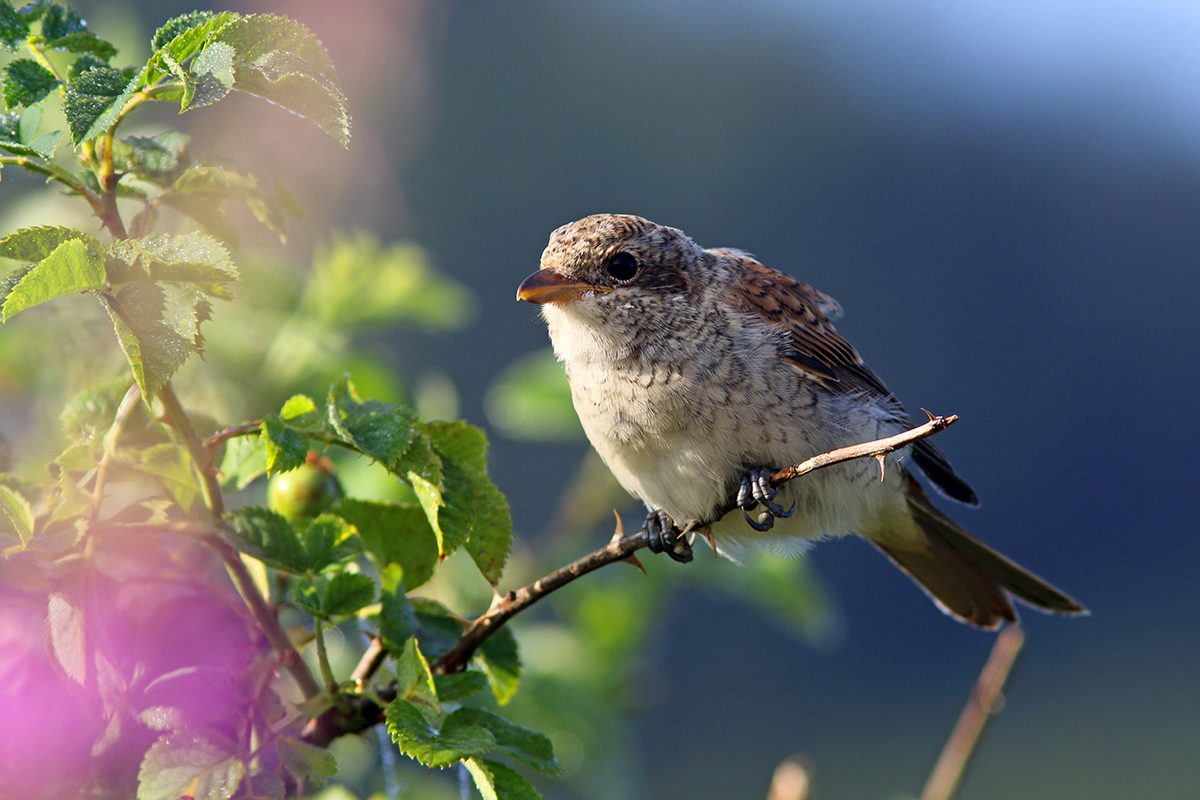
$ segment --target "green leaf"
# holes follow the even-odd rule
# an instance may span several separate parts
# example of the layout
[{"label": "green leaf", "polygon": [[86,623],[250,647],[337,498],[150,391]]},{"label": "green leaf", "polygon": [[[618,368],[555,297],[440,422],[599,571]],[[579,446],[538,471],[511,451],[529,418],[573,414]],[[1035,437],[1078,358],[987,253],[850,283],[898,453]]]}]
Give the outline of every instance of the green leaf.
[{"label": "green leaf", "polygon": [[[0,311],[0,320],[6,321],[21,311],[66,294],[100,288],[105,280],[103,265],[103,245],[95,238],[70,230],[67,236],[5,293]],[[0,242],[0,255],[14,258],[13,253],[33,251],[49,243],[62,228],[39,228],[20,231]],[[37,234],[47,232],[44,237]]]},{"label": "green leaf", "polygon": [[401,651],[396,657],[395,669],[397,677],[397,698],[411,703],[431,722],[436,720],[441,714],[441,708],[434,681],[427,661],[419,648],[415,638],[409,638]]},{"label": "green leaf", "polygon": [[295,395],[285,402],[280,412],[279,416],[288,426],[306,431],[321,431],[324,427],[324,422],[322,414],[312,399],[305,395]]},{"label": "green leaf", "polygon": [[85,610],[77,599],[60,592],[54,592],[48,596],[46,626],[51,648],[58,664],[71,679],[82,685],[86,683],[90,659],[85,639]]},{"label": "green leaf", "polygon": [[0,44],[7,49],[14,51],[21,49],[24,45],[30,33],[29,25],[13,7],[6,3],[0,3]]},{"label": "green leaf", "polygon": [[272,567],[296,574],[304,574],[308,571],[309,557],[304,545],[291,523],[277,513],[261,507],[244,507],[224,516],[229,530],[225,536],[235,548],[262,561]]},{"label": "green leaf", "polygon": [[506,765],[490,760],[478,758],[470,758],[463,763],[471,774],[484,800],[543,800],[539,792],[524,778]]},{"label": "green leaf", "polygon": [[317,617],[322,616],[321,593],[317,586],[317,582],[313,578],[306,576],[295,582],[293,592],[293,602],[301,609]]},{"label": "green leaf", "polygon": [[261,435],[266,451],[268,475],[293,470],[304,464],[309,447],[308,439],[303,434],[284,424],[276,414],[268,414],[262,421]]},{"label": "green leaf", "polygon": [[413,597],[409,598],[417,624],[418,631],[417,635],[421,650],[428,658],[436,660],[442,657],[458,640],[462,636],[464,629],[461,619],[457,618],[442,604],[426,598]]},{"label": "green leaf", "polygon": [[61,83],[51,71],[32,59],[22,58],[8,63],[0,74],[0,88],[3,92],[5,108],[9,110],[38,103],[42,100]]},{"label": "green leaf", "polygon": [[438,563],[438,554],[436,538],[422,509],[412,504],[400,505],[352,499],[342,500],[335,513],[356,527],[363,541],[364,548],[380,571],[390,564],[399,564],[403,571],[404,590],[410,591],[422,585],[431,578]]},{"label": "green leaf", "polygon": [[460,672],[433,676],[438,700],[443,703],[452,702],[470,697],[488,686],[488,678],[484,673],[473,670],[467,670]]},{"label": "green leaf", "polygon": [[47,49],[62,50],[73,53],[88,53],[106,61],[116,55],[117,49],[109,42],[100,38],[88,31],[76,31],[46,42],[43,46]]},{"label": "green leaf", "polygon": [[182,731],[163,735],[147,751],[142,761],[138,776],[139,782],[136,800],[176,800],[184,796],[199,800],[226,800],[235,793],[245,774],[245,765],[234,753],[217,743],[215,736],[196,731]]},{"label": "green leaf", "polygon": [[282,735],[276,739],[276,750],[282,763],[295,779],[307,781],[317,788],[325,784],[326,779],[335,776],[338,770],[336,759],[327,749],[321,748],[294,737]]},{"label": "green leaf", "polygon": [[75,239],[100,242],[79,229],[49,226],[41,226],[17,230],[0,240],[0,257],[27,262],[37,262],[47,258],[61,243]]},{"label": "green leaf", "polygon": [[318,572],[331,566],[351,560],[361,552],[361,541],[355,534],[355,529],[339,517],[331,513],[324,513],[312,520],[301,534],[301,539],[307,556],[306,569],[313,572]]},{"label": "green leaf", "polygon": [[373,580],[365,575],[348,572],[338,572],[330,578],[324,589],[321,611],[327,618],[336,618],[354,614],[374,601],[376,588]]},{"label": "green leaf", "polygon": [[498,582],[511,547],[511,516],[507,500],[487,475],[487,440],[482,430],[463,422],[418,423],[416,427],[427,434],[442,464],[444,477],[442,495],[444,507],[439,514],[438,521],[447,541],[464,541],[464,546],[485,578],[494,585]]},{"label": "green leaf", "polygon": [[503,370],[488,391],[486,398],[486,411],[490,422],[509,437],[537,441],[574,441],[583,439],[583,430],[574,407],[565,372],[549,347],[517,359]]},{"label": "green leaf", "polygon": [[121,171],[131,172],[144,179],[160,185],[167,185],[176,179],[180,173],[190,165],[191,158],[187,148],[191,138],[186,134],[172,131],[150,137],[127,137],[114,144],[114,167]]},{"label": "green leaf", "polygon": [[335,71],[322,45],[305,26],[289,18],[270,14],[253,14],[234,20],[213,34],[210,41],[228,44],[236,51],[234,88],[262,97],[314,122],[346,148],[350,137],[350,120],[346,106],[346,100],[339,87]]},{"label": "green leaf", "polygon": [[238,281],[240,276],[227,251],[219,242],[206,234],[193,232],[176,235],[161,234],[138,239],[129,239],[113,242],[108,251],[107,274],[109,282],[116,286],[127,282],[144,280],[179,282],[218,283]]},{"label": "green leaf", "polygon": [[35,519],[30,503],[15,490],[0,484],[0,509],[12,524],[23,544],[27,544],[33,535],[35,527]]},{"label": "green leaf", "polygon": [[199,325],[209,318],[210,306],[206,289],[195,284],[138,282],[128,284],[113,293],[102,292],[100,296],[112,320],[120,342],[144,397],[153,397],[192,353],[202,353],[203,339],[199,332]]},{"label": "green leaf", "polygon": [[493,736],[496,742],[495,747],[518,761],[534,769],[547,774],[559,773],[562,769],[554,757],[552,743],[547,736],[516,725],[489,711],[477,708],[462,708],[451,714],[447,721],[456,719],[466,726],[479,727],[488,730]]},{"label": "green leaf", "polygon": [[18,14],[27,24],[31,24],[41,19],[50,8],[50,4],[49,0],[34,0],[16,10]]},{"label": "green leaf", "polygon": [[140,76],[128,77],[125,73],[107,65],[98,65],[83,71],[76,79],[69,82],[66,87],[63,108],[74,143],[78,145],[104,132],[116,122],[126,103],[139,88]]},{"label": "green leaf", "polygon": [[383,643],[389,653],[394,657],[402,651],[404,642],[417,634],[417,624],[413,609],[404,593],[386,589],[381,592],[380,602],[379,631]]},{"label": "green leaf", "polygon": [[230,12],[215,13],[210,11],[194,11],[173,18],[159,28],[152,38],[151,49],[156,52],[165,48],[176,60],[182,61],[193,55],[205,42],[212,31],[237,18],[237,14]]},{"label": "green leaf", "polygon": [[430,767],[444,767],[458,762],[468,757],[480,755],[492,749],[496,743],[488,730],[467,724],[455,719],[453,714],[445,719],[439,729],[430,724],[420,710],[408,701],[398,698],[387,706],[387,728],[402,753]]},{"label": "green leaf", "polygon": [[489,679],[493,693],[501,705],[507,704],[514,695],[518,687],[522,670],[517,643],[511,631],[506,627],[498,630],[480,646],[479,654],[480,660]]},{"label": "green leaf", "polygon": [[208,44],[192,61],[191,72],[194,82],[191,93],[186,93],[181,105],[181,112],[218,102],[232,90],[234,82],[234,70],[233,65],[235,54],[234,48],[222,42],[216,41]]},{"label": "green leaf", "polygon": [[42,17],[42,25],[41,32],[43,37],[48,40],[55,40],[73,34],[85,32],[87,28],[86,24],[76,13],[65,7],[57,4],[51,4]]},{"label": "green leaf", "polygon": [[226,441],[224,458],[219,471],[224,483],[235,482],[236,489],[243,489],[267,471],[267,459],[265,445],[261,437],[235,437]]},{"label": "green leaf", "polygon": [[166,490],[184,513],[191,511],[200,494],[192,470],[190,458],[184,449],[174,444],[160,444],[141,451],[139,457],[141,470],[154,477]]}]

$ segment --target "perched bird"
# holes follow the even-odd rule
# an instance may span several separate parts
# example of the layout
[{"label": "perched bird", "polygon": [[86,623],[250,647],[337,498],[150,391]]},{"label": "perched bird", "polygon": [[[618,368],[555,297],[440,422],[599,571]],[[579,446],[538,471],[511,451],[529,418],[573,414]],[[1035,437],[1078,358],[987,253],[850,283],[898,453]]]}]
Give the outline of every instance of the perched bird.
[{"label": "perched bird", "polygon": [[[891,436],[913,426],[902,406],[831,324],[842,312],[834,299],[736,249],[703,249],[681,232],[633,215],[591,215],[553,231],[539,269],[518,287],[518,299],[540,304],[557,357],[564,363],[575,406],[589,440],[623,486],[649,507],[645,527],[653,548],[684,562],[692,557],[685,533],[701,532],[725,552],[751,543],[788,549],[820,537],[855,533],[868,539],[923,588],[946,613],[987,629],[1017,619],[1009,594],[1040,609],[1070,614],[1086,612],[1079,603],[983,544],[937,509],[900,458],[907,456],[945,496],[977,506],[976,494],[927,439],[888,457],[886,465],[864,458],[813,472],[772,489],[768,479],[778,469],[840,447]],[[714,518],[734,495],[743,513]]]}]

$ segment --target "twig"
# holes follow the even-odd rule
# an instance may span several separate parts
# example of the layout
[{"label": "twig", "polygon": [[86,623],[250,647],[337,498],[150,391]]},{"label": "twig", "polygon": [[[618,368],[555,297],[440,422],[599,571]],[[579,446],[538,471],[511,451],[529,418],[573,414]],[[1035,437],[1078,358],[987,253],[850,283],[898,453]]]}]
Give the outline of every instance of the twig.
[{"label": "twig", "polygon": [[[530,585],[496,597],[488,611],[470,623],[456,644],[431,666],[433,674],[445,674],[463,670],[480,645],[509,619],[549,593],[593,571],[616,561],[628,560],[636,564],[635,552],[649,545],[644,531],[625,536],[619,524],[615,533],[607,545],[547,575]],[[931,416],[930,422],[893,437],[838,449],[780,471],[772,477],[772,485],[777,485],[817,469],[861,457],[879,457],[919,440],[932,436],[957,420],[958,416],[936,417]],[[382,721],[384,710],[370,698],[363,696],[344,708],[332,708],[308,724],[302,734],[305,740],[318,746],[325,746],[337,736],[361,731]],[[362,656],[352,678],[361,685],[366,683],[385,660],[386,652],[381,642],[376,638]],[[386,702],[394,692],[393,686],[378,691],[377,696]],[[736,506],[731,498],[729,506],[718,509],[717,520]]]},{"label": "twig", "polygon": [[[645,534],[640,531],[630,536],[616,536],[604,547],[540,579],[529,586],[513,591],[493,602],[492,607],[470,625],[456,644],[431,667],[436,674],[463,670],[479,645],[514,615],[549,593],[586,574],[610,563],[628,558],[639,549],[649,545]],[[938,417],[931,416],[927,423],[892,437],[842,448],[810,458],[804,462],[778,471],[770,480],[774,487],[815,470],[858,458],[883,456],[914,442],[931,436],[957,421],[957,415]],[[734,497],[716,511],[714,522],[738,506]]]},{"label": "twig", "polygon": [[173,390],[172,384],[168,381],[163,385],[158,394],[170,426],[182,441],[192,459],[198,474],[203,498],[214,521],[219,520],[224,512],[224,499],[212,463],[212,453],[196,433],[190,420]]},{"label": "twig", "polygon": [[998,709],[1002,690],[1026,638],[1020,627],[1011,626],[1001,631],[953,731],[938,759],[921,795],[921,800],[949,800],[957,788],[988,720]]}]

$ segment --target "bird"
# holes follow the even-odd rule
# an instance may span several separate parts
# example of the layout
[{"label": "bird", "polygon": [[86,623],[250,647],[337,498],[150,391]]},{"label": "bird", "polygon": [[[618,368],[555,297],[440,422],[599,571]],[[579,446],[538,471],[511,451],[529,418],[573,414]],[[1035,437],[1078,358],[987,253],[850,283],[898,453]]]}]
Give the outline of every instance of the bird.
[{"label": "bird", "polygon": [[[867,458],[838,464],[773,487],[769,478],[779,469],[841,447],[887,437],[914,427],[903,406],[834,327],[843,310],[833,298],[735,248],[703,249],[681,231],[632,215],[596,214],[554,229],[536,271],[519,284],[517,299],[539,305],[556,356],[564,365],[574,405],[589,441],[622,486],[648,507],[644,529],[651,549],[683,562],[693,558],[688,538],[700,533],[720,552],[732,557],[749,546],[799,552],[816,540],[850,534],[865,537],[923,589],[943,612],[984,629],[1018,621],[1012,597],[1040,610],[1065,614],[1088,613],[1080,603],[981,542],[938,508],[913,473],[918,470],[944,496],[970,506],[979,505],[976,493],[927,438],[875,462]],[[721,514],[733,497],[742,514]]]}]

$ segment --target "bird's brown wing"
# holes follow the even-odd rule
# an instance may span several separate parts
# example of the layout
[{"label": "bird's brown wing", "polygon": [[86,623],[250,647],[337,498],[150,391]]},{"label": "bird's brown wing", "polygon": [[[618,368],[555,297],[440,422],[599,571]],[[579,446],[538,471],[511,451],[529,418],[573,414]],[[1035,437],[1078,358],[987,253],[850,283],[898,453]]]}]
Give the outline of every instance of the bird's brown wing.
[{"label": "bird's brown wing", "polygon": [[[758,316],[766,322],[785,330],[788,338],[778,354],[830,392],[861,393],[883,400],[894,413],[896,422],[911,424],[911,420],[900,403],[848,342],[837,333],[829,317],[840,313],[840,306],[829,296],[792,277],[767,267],[738,251],[720,251],[720,255],[737,263],[741,278],[730,290],[731,301],[740,311]],[[939,489],[952,499],[971,505],[978,505],[978,498],[969,485],[955,474],[944,454],[928,440],[920,440],[912,448],[913,460]]]}]

